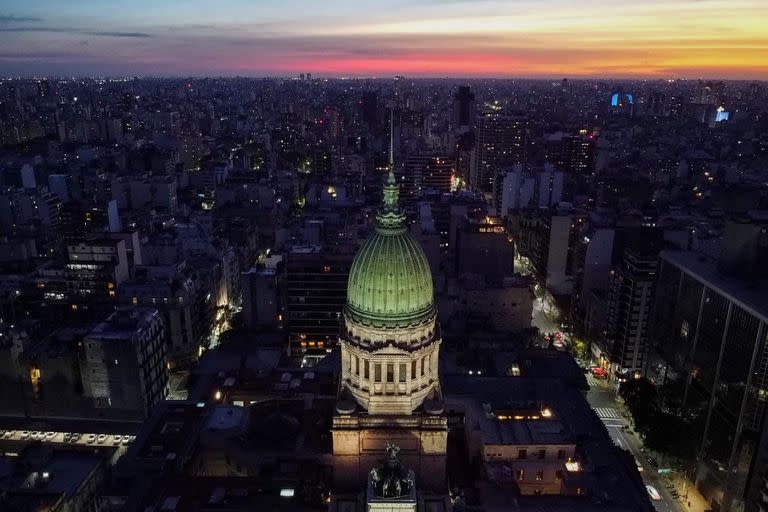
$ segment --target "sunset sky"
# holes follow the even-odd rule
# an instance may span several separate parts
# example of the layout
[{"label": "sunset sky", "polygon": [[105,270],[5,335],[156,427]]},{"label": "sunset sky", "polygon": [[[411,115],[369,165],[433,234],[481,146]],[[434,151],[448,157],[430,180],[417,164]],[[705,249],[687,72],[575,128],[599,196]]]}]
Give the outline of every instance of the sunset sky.
[{"label": "sunset sky", "polygon": [[575,77],[582,76],[768,79],[768,0],[616,0],[612,2],[592,0],[327,0],[323,1],[227,0],[3,0],[0,4],[0,75],[294,75],[304,71],[323,76],[414,76]]}]

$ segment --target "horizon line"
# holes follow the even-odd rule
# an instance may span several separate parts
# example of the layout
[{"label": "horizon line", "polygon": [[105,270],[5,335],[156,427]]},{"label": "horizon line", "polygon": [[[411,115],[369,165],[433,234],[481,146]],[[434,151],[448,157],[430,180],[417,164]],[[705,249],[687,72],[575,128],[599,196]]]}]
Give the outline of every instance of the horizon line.
[{"label": "horizon line", "polygon": [[163,79],[167,80],[178,79],[198,80],[203,79],[266,79],[301,80],[300,74],[311,75],[311,79],[330,80],[390,80],[401,79],[424,80],[525,80],[534,81],[557,80],[579,81],[606,80],[662,82],[698,81],[749,82],[768,82],[768,78],[724,78],[707,76],[691,77],[673,77],[665,78],[649,75],[577,75],[573,76],[553,75],[464,75],[415,75],[409,76],[396,74],[390,75],[317,75],[313,72],[301,73],[291,75],[269,74],[262,75],[228,74],[213,75],[199,74],[178,74],[160,75],[146,74],[142,75],[130,74],[121,75],[115,74],[83,74],[61,75],[41,75],[37,74],[6,76],[0,76],[0,81],[46,79],[61,80],[84,79],[130,80],[141,79]]}]

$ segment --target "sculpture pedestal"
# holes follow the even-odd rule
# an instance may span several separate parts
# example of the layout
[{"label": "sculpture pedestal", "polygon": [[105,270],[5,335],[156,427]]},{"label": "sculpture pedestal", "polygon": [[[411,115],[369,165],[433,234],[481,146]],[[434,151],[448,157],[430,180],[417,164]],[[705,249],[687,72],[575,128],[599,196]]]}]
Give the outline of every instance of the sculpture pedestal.
[{"label": "sculpture pedestal", "polygon": [[434,416],[419,414],[396,416],[370,416],[363,414],[344,415],[338,414],[333,419],[332,435],[333,439],[334,471],[335,488],[341,491],[351,492],[366,485],[367,472],[379,463],[385,455],[384,448],[387,442],[395,443],[400,447],[399,458],[405,466],[414,470],[421,489],[437,494],[444,494],[447,490],[446,474],[447,430],[447,420],[445,416]]}]

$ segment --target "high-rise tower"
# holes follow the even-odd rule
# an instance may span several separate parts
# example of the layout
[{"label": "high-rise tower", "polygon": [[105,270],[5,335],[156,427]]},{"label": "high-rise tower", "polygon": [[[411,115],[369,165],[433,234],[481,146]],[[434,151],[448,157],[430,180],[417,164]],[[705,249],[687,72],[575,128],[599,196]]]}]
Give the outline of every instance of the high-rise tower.
[{"label": "high-rise tower", "polygon": [[340,487],[357,488],[365,484],[367,472],[381,459],[387,442],[395,443],[401,448],[400,457],[405,465],[416,470],[421,486],[439,492],[445,484],[445,459],[447,439],[447,422],[444,416],[438,369],[438,357],[441,340],[434,299],[430,268],[422,249],[409,233],[403,212],[398,205],[399,189],[395,179],[392,154],[390,149],[390,170],[383,192],[383,205],[377,216],[377,227],[361,247],[351,267],[340,336],[341,352],[341,376],[337,409],[333,422],[334,477]]},{"label": "high-rise tower", "polygon": [[498,110],[486,113],[477,119],[476,148],[476,156],[471,165],[469,180],[473,186],[483,192],[488,193],[494,191],[495,182],[500,172],[506,170],[516,164],[525,164],[525,155],[527,119],[521,116],[501,114]]}]

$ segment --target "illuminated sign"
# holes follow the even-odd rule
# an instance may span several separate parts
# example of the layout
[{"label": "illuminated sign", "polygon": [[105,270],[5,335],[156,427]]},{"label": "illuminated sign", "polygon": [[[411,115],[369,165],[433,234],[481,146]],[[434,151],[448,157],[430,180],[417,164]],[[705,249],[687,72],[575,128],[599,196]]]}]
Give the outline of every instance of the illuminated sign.
[{"label": "illuminated sign", "polygon": [[505,231],[503,226],[490,226],[486,227],[479,227],[478,230],[479,233],[494,233],[503,234]]}]

